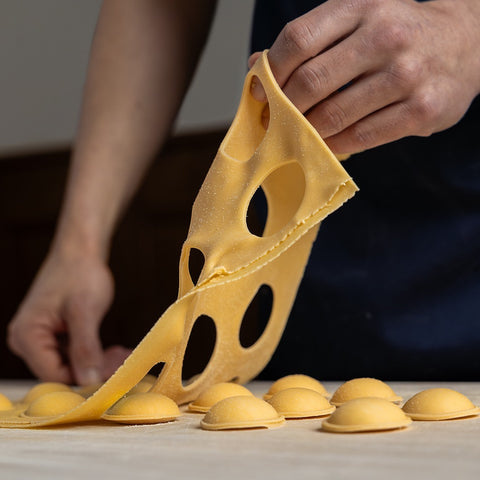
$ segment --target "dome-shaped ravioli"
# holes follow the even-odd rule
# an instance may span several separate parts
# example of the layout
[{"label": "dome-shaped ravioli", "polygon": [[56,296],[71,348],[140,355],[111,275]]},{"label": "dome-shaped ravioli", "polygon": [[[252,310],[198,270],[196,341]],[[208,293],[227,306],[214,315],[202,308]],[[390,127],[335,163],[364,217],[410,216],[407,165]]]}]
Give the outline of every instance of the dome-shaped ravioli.
[{"label": "dome-shaped ravioli", "polygon": [[372,378],[356,378],[343,383],[334,393],[330,401],[333,405],[338,406],[346,402],[357,398],[372,397],[382,398],[392,402],[398,402],[403,399],[395,393],[390,386],[380,380]]},{"label": "dome-shaped ravioli", "polygon": [[84,402],[84,397],[72,391],[52,391],[54,392],[47,393],[35,399],[29,406],[25,412],[25,415],[31,417],[46,417],[59,415],[67,412]]},{"label": "dome-shaped ravioli", "polygon": [[45,394],[55,392],[71,392],[72,390],[69,386],[62,383],[54,382],[44,382],[36,385],[29,390],[23,399],[21,403],[29,404]]},{"label": "dome-shaped ravioli", "polygon": [[266,400],[272,397],[276,393],[282,390],[290,388],[305,388],[310,389],[316,391],[324,396],[328,396],[329,395],[322,383],[315,379],[309,376],[301,374],[293,374],[281,378],[272,384],[268,392],[262,397]]},{"label": "dome-shaped ravioli", "polygon": [[216,403],[226,398],[234,396],[251,395],[251,393],[248,389],[241,385],[229,382],[224,382],[213,385],[204,392],[194,401],[190,403],[188,407],[190,411],[194,412],[205,413]]},{"label": "dome-shaped ravioli", "polygon": [[341,433],[389,430],[403,428],[411,424],[412,420],[404,413],[400,407],[389,401],[384,399],[372,397],[353,399],[337,408],[335,412],[322,423],[322,429],[327,431]]},{"label": "dome-shaped ravioli", "polygon": [[476,415],[480,414],[480,408],[475,406],[466,396],[452,389],[446,388],[433,388],[419,392],[408,400],[403,407],[403,411],[414,420],[443,420],[459,418]]},{"label": "dome-shaped ravioli", "polygon": [[259,428],[270,428],[282,425],[285,421],[284,417],[280,416],[274,408],[268,403],[251,395],[245,396],[238,396],[226,398],[213,405],[207,413],[201,423],[202,428],[208,430],[242,429]]},{"label": "dome-shaped ravioli", "polygon": [[304,388],[289,388],[275,393],[268,401],[275,409],[278,413],[288,419],[316,417],[328,415],[335,411],[335,406],[331,405],[325,397],[316,391]]},{"label": "dome-shaped ravioli", "polygon": [[101,417],[107,420],[127,424],[145,424],[162,423],[174,420],[181,414],[176,403],[169,398],[161,394],[152,392],[140,392],[142,393],[129,394],[121,399]]}]

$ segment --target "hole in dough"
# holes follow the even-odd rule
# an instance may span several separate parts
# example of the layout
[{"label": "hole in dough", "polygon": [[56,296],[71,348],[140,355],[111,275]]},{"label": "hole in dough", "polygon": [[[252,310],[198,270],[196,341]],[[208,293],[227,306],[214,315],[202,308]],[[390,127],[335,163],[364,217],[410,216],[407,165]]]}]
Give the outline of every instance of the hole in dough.
[{"label": "hole in dough", "polygon": [[182,368],[182,382],[184,386],[189,384],[196,380],[203,372],[207,366],[212,356],[216,342],[216,327],[212,318],[206,315],[200,315],[193,325],[186,348]]},{"label": "hole in dough", "polygon": [[249,204],[246,217],[247,227],[250,233],[258,237],[262,237],[264,232],[268,213],[268,207],[266,198],[262,188],[260,186],[255,192]]},{"label": "hole in dough", "polygon": [[165,365],[165,362],[160,362],[155,365],[149,370],[148,375],[151,375],[158,378],[160,375]]},{"label": "hole in dough", "polygon": [[[303,169],[299,163],[295,162],[291,162],[283,165],[269,174],[255,193],[250,201],[247,213],[252,208],[257,208],[261,217],[262,206],[258,197],[256,197],[258,190],[263,189],[267,200],[267,207],[263,207],[264,214],[268,211],[264,228],[261,236],[269,236],[278,232],[290,222],[299,208],[303,200],[306,186],[305,175]],[[250,233],[256,235],[256,233],[250,230],[248,223],[247,223]]]},{"label": "hole in dough", "polygon": [[205,262],[205,258],[203,254],[199,249],[195,248],[191,248],[189,253],[189,257],[188,266],[191,279],[193,284],[196,285],[200,276],[202,270]]},{"label": "hole in dough", "polygon": [[262,335],[269,321],[271,315],[273,304],[273,292],[270,286],[263,284],[258,290],[248,307],[243,317],[239,333],[239,337],[240,343],[244,348],[248,348],[254,345]]},{"label": "hole in dough", "polygon": [[[224,153],[239,161],[248,161],[253,155],[264,138],[266,131],[263,125],[268,123],[268,111],[264,102],[259,102],[250,96],[247,102],[241,102],[235,119],[229,132],[225,138],[222,149]],[[237,120],[241,118],[253,119],[248,122]],[[258,77],[252,77],[256,82],[261,83]],[[258,122],[259,129],[256,125],[252,126],[251,122]],[[250,88],[249,84],[246,88]]]}]

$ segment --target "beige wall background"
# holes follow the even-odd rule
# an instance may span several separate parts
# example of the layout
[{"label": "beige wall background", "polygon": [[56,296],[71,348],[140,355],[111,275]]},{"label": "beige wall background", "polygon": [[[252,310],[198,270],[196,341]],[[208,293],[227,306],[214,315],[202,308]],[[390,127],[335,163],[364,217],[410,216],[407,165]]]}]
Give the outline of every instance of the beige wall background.
[{"label": "beige wall background", "polygon": [[[101,0],[1,0],[0,5],[0,156],[23,152],[43,150],[71,144],[78,119],[82,91],[91,41]],[[192,85],[183,105],[177,121],[176,132],[207,130],[229,124],[236,110],[246,69],[251,18],[254,0],[220,0],[210,37]]]}]

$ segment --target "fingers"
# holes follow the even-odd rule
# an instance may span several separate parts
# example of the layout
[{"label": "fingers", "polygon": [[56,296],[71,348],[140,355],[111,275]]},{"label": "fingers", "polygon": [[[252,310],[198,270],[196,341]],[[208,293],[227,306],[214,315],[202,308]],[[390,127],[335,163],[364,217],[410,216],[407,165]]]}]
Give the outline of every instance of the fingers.
[{"label": "fingers", "polygon": [[[268,57],[271,70],[281,88],[285,86],[290,76],[301,66],[312,59],[355,30],[360,21],[359,17],[353,13],[340,2],[336,0],[332,0],[321,5],[302,16],[287,24],[283,29],[268,52]],[[289,90],[296,90],[293,86],[300,83],[314,81],[316,69],[311,64],[297,75],[297,79],[289,86]],[[259,83],[252,85],[252,95],[259,101],[266,101],[265,92]],[[255,52],[249,59],[248,63],[251,68],[261,53]],[[328,66],[322,67],[322,71],[326,73]],[[331,55],[332,62],[336,55]],[[287,94],[291,99],[296,97]],[[344,85],[349,79],[339,85]]]},{"label": "fingers", "polygon": [[[380,62],[380,58],[366,55],[364,51],[365,47],[363,42],[357,40],[357,35],[351,35],[340,44],[331,48],[322,54],[307,61],[295,69],[284,85],[283,90],[286,95],[303,114],[309,109],[363,74],[376,68]],[[252,95],[258,100],[265,100],[265,94],[259,79],[253,78],[251,87]],[[250,59],[254,60],[259,57],[254,54]],[[339,68],[339,66],[348,65],[348,68]]]},{"label": "fingers", "polygon": [[69,335],[69,358],[73,374],[76,381],[79,385],[88,385],[99,383],[103,380],[103,351],[98,330],[98,326],[104,313],[103,309],[93,302],[91,298],[87,296],[75,296],[67,302],[62,316],[67,320]]},{"label": "fingers", "polygon": [[350,9],[345,7],[345,2],[334,0],[324,3],[302,16],[287,24],[277,38],[269,51],[268,56],[271,69],[279,85],[283,88],[292,73],[301,65],[324,51],[329,47],[355,30],[359,23],[359,16],[352,13]]},{"label": "fingers", "polygon": [[114,284],[112,275],[104,260],[95,256],[83,255],[66,255],[53,251],[45,261],[18,312],[9,325],[8,342],[11,350],[22,357],[33,373],[43,380],[50,380],[87,385],[98,383],[103,380],[103,353],[99,335],[99,329],[103,316],[113,300]]},{"label": "fingers", "polygon": [[[411,135],[426,136],[454,125],[463,115],[478,91],[477,87],[472,91],[471,75],[468,71],[472,61],[473,44],[468,41],[470,34],[463,35],[460,22],[455,29],[449,24],[459,20],[436,6],[436,2],[405,2],[394,0],[329,0],[306,14],[289,23],[278,36],[268,54],[271,69],[279,85],[290,100],[306,117],[337,154],[358,152]],[[258,81],[252,83],[252,94],[257,100],[265,101],[265,92]],[[259,57],[257,52],[250,59],[250,65]]]},{"label": "fingers", "polygon": [[411,115],[409,103],[402,102],[391,105],[362,119],[339,133],[326,139],[326,142],[332,151],[337,154],[350,153],[356,153],[390,142],[397,140],[416,131],[416,122]]},{"label": "fingers", "polygon": [[[356,39],[356,35],[352,35],[336,46],[304,63],[294,71],[283,87],[283,91],[292,101],[299,110],[303,113],[329,96],[365,73],[377,67],[378,58],[363,54],[364,44]],[[347,64],[349,68],[338,68]]]},{"label": "fingers", "polygon": [[386,73],[381,72],[371,76],[360,78],[346,89],[338,92],[317,105],[308,112],[306,117],[324,139],[339,133],[365,117],[389,105],[401,101],[407,93],[403,89],[389,88],[390,79]]},{"label": "fingers", "polygon": [[64,363],[60,352],[60,348],[54,332],[51,327],[51,322],[47,314],[39,315],[35,324],[31,325],[24,321],[21,313],[9,324],[7,342],[11,350],[16,354],[22,357],[29,368],[37,377],[47,381],[54,381],[69,384],[73,383],[73,378],[68,364]]}]

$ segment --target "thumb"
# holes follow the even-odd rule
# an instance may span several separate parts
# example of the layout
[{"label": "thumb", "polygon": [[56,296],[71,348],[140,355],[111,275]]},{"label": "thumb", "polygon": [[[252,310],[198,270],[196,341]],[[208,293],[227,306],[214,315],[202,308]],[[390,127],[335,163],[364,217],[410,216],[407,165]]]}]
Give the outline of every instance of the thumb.
[{"label": "thumb", "polygon": [[68,354],[71,368],[74,378],[79,385],[90,385],[102,382],[103,358],[103,351],[99,335],[99,326],[103,312],[87,298],[80,299],[74,299],[69,302],[65,311],[65,320],[67,324],[69,336],[69,349]]}]

